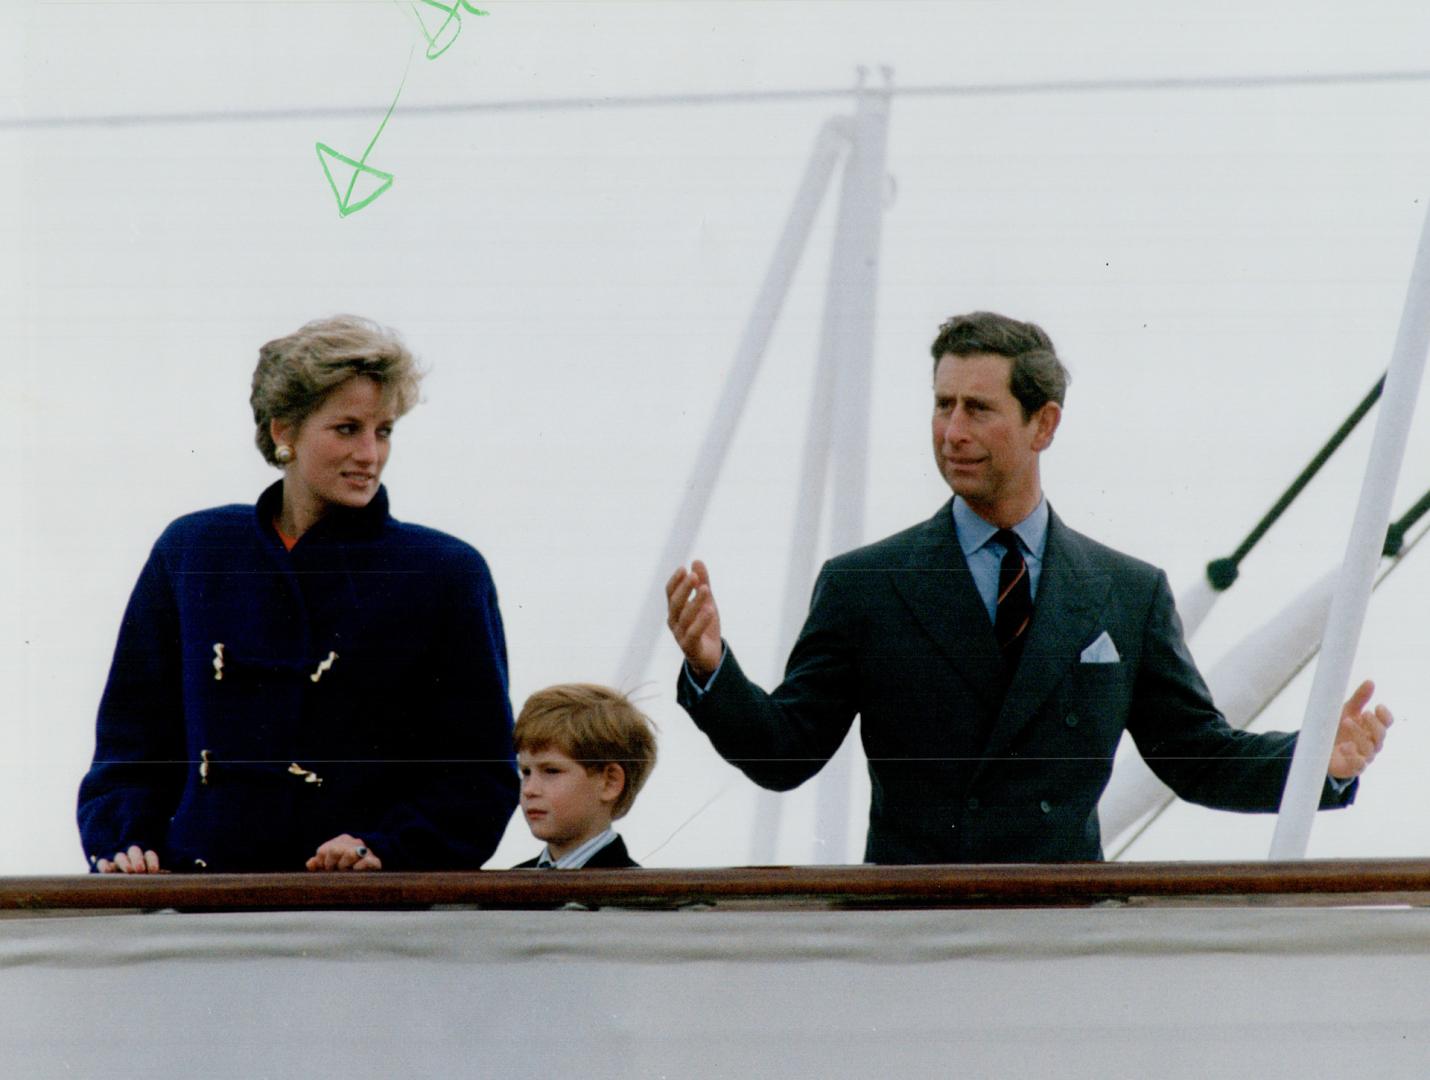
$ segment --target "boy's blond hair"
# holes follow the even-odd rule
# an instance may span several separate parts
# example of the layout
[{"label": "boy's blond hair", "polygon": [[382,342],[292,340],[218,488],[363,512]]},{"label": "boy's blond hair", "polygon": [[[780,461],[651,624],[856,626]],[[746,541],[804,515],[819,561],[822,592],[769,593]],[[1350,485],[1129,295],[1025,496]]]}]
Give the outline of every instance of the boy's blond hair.
[{"label": "boy's blond hair", "polygon": [[516,752],[536,753],[553,748],[583,765],[590,774],[612,762],[623,766],[625,786],[612,807],[612,819],[619,819],[629,811],[656,762],[656,741],[652,722],[619,691],[595,684],[573,683],[553,685],[530,695],[521,710],[512,733]]}]

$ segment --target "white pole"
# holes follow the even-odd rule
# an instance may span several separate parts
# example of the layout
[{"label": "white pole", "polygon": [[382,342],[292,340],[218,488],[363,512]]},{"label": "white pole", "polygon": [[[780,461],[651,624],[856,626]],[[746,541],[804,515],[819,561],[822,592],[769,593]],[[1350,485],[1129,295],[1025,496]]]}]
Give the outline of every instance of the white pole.
[{"label": "white pole", "polygon": [[1176,599],[1176,609],[1182,624],[1184,639],[1189,642],[1195,635],[1221,594],[1213,587],[1204,572]]},{"label": "white pole", "polygon": [[[833,497],[830,544],[834,552],[848,551],[863,541],[876,306],[886,167],[887,122],[891,89],[887,84],[879,90],[860,88],[857,99],[852,150],[845,167],[827,294],[821,345],[820,374],[834,377],[834,402],[828,422],[833,428]],[[856,755],[862,761],[857,739],[848,738],[821,773],[817,783],[813,858],[816,863],[860,862],[861,854],[850,850],[850,792]]]},{"label": "white pole", "polygon": [[674,569],[688,557],[778,316],[835,167],[850,138],[848,118],[838,117],[827,120],[821,127],[797,193],[736,352],[736,357],[698,455],[650,586],[642,597],[635,628],[617,670],[616,686],[626,688],[634,686],[647,669],[664,626],[664,583]]},{"label": "white pole", "polygon": [[1303,859],[1335,739],[1341,700],[1347,688],[1376,569],[1384,546],[1392,501],[1409,434],[1430,341],[1430,215],[1427,211],[1386,382],[1367,469],[1302,726],[1270,850],[1272,860]]},{"label": "white pole", "polygon": [[[831,429],[830,419],[834,393],[834,373],[829,356],[821,355],[815,369],[814,386],[810,401],[796,505],[794,531],[787,566],[779,637],[771,668],[772,685],[779,682],[787,658],[807,615],[827,483]],[[753,866],[774,865],[782,822],[785,794],[761,789],[758,794],[751,828],[750,861]]]}]

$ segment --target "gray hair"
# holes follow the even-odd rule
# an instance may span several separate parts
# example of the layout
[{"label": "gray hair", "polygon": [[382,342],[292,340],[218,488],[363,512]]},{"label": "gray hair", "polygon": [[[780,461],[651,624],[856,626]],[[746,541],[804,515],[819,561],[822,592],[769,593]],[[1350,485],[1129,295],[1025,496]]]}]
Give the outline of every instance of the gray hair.
[{"label": "gray hair", "polygon": [[300,425],[335,388],[356,376],[367,376],[378,383],[399,417],[416,405],[421,373],[414,357],[395,331],[357,316],[341,315],[309,322],[294,333],[268,342],[260,348],[258,363],[253,375],[250,401],[256,426],[255,441],[266,462],[281,467],[269,426],[274,419]]}]

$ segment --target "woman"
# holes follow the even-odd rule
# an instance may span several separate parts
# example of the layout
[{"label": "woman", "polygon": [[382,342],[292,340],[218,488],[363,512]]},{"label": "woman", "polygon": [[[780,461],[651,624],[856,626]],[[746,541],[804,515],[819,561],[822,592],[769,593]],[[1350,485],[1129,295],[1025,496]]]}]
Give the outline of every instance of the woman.
[{"label": "woman", "polygon": [[79,826],[91,867],[101,872],[475,869],[490,857],[514,808],[517,796],[504,638],[492,580],[480,553],[450,535],[391,519],[381,478],[395,421],[415,403],[419,376],[412,356],[394,333],[363,319],[338,317],[314,322],[261,348],[251,395],[258,448],[284,475],[251,506],[231,505],[186,516],[172,523],[155,545],[128,604],[98,717],[95,759],[79,790]]}]

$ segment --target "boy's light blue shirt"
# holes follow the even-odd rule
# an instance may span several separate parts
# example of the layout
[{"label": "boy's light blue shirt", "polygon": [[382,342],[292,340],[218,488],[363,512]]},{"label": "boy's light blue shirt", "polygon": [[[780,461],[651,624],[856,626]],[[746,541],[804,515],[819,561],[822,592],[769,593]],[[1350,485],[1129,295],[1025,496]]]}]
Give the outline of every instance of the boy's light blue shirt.
[{"label": "boy's light blue shirt", "polygon": [[537,861],[537,869],[574,869],[583,867],[595,854],[614,841],[618,835],[612,826],[557,860],[551,860],[549,845],[544,847]]}]

